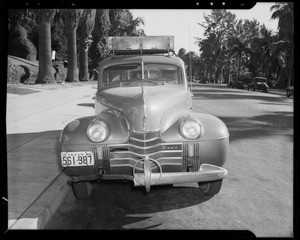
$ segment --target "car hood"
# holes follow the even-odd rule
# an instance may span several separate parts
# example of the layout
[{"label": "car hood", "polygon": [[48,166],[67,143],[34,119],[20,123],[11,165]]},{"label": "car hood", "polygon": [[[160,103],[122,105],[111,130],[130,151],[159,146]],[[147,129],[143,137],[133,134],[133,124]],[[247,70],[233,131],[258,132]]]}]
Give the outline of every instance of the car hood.
[{"label": "car hood", "polygon": [[174,86],[162,85],[158,86],[148,86],[120,87],[107,89],[100,92],[97,99],[101,103],[107,106],[115,109],[123,113],[128,121],[132,131],[152,131],[160,129],[161,121],[166,112],[172,108],[174,110],[178,104],[182,108],[181,103],[191,98],[191,93],[181,85]]}]

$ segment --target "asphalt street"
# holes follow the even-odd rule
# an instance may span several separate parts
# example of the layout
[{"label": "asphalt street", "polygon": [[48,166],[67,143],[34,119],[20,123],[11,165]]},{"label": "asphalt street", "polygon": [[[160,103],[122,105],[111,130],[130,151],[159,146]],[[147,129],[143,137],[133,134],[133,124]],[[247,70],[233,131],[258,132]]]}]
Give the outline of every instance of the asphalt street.
[{"label": "asphalt street", "polygon": [[89,200],[76,200],[71,191],[67,197],[48,224],[45,229],[173,229],[222,230],[249,230],[259,237],[293,237],[293,99],[289,99],[282,95],[246,91],[217,86],[193,85],[194,100],[193,104],[194,112],[206,112],[217,116],[224,121],[230,131],[230,148],[227,162],[224,167],[229,171],[228,176],[224,179],[222,189],[218,194],[211,198],[202,195],[195,184],[174,187],[170,186],[152,187],[150,193],[146,194],[142,188],[133,188],[131,183],[107,181],[94,183],[94,192]]}]

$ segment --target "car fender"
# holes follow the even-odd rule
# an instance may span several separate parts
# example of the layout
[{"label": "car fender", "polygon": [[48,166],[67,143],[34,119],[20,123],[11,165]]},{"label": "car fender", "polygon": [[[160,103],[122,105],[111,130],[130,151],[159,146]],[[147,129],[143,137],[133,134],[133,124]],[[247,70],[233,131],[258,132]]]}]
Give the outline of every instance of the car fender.
[{"label": "car fender", "polygon": [[100,143],[103,144],[120,143],[127,142],[129,137],[129,126],[124,116],[120,113],[114,110],[107,109],[96,116],[90,116],[76,119],[68,124],[62,131],[60,137],[60,141],[62,145],[78,145],[95,144],[87,137],[87,130],[92,121],[98,119],[104,121],[108,126],[110,133],[108,138]]},{"label": "car fender", "polygon": [[[175,112],[171,113],[166,120],[172,117],[176,118],[176,121],[173,121],[174,123],[162,132],[162,136],[163,140],[167,142],[184,141],[206,141],[219,140],[229,138],[229,133],[227,128],[223,121],[216,117],[210,114],[202,113],[196,113],[185,111],[181,111],[181,115],[182,116],[178,117],[179,113]],[[199,138],[192,140],[188,140],[181,135],[180,131],[180,127],[183,122],[188,119],[192,119],[197,121],[202,127],[202,132]]]}]

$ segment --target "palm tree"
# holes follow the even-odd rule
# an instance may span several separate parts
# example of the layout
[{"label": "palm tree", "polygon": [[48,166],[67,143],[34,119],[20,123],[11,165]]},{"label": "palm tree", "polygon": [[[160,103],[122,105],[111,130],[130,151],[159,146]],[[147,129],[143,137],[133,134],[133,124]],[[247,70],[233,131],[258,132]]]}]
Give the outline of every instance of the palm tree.
[{"label": "palm tree", "polygon": [[288,2],[286,3],[277,3],[271,7],[271,11],[275,10],[270,18],[275,19],[279,18],[278,26],[280,41],[274,44],[276,47],[273,54],[277,54],[279,62],[281,62],[282,70],[283,71],[280,75],[285,77],[281,81],[281,85],[285,84],[286,88],[290,86],[292,79],[292,70],[294,66],[294,59],[293,55],[294,51],[294,7],[293,2]]},{"label": "palm tree", "polygon": [[86,81],[89,79],[88,64],[88,49],[90,44],[91,38],[91,34],[94,28],[96,9],[84,9],[83,12],[82,17],[79,23],[77,31],[78,31],[79,35],[79,47],[80,51],[79,68],[79,80],[82,81]]},{"label": "palm tree", "polygon": [[67,77],[66,81],[69,82],[78,82],[79,80],[78,76],[77,57],[76,33],[76,30],[78,26],[79,20],[82,14],[83,10],[81,9],[63,9],[62,12],[65,19],[65,22],[67,30],[68,53],[68,66]]},{"label": "palm tree", "polygon": [[92,35],[93,41],[90,48],[89,55],[89,59],[91,59],[91,63],[90,63],[92,68],[97,68],[100,61],[107,57],[110,53],[106,46],[105,37],[107,37],[111,25],[109,17],[109,9],[96,9],[95,21],[94,28],[92,32]]},{"label": "palm tree", "polygon": [[39,27],[39,65],[38,76],[36,82],[38,84],[50,83],[54,83],[55,81],[54,75],[53,72],[51,54],[51,22],[56,12],[56,9],[34,9],[33,12],[34,10]]},{"label": "palm tree", "polygon": [[145,34],[143,30],[138,28],[141,24],[144,25],[144,23],[142,19],[138,17],[134,19],[132,13],[127,9],[110,9],[110,21],[112,24],[110,31],[110,35],[113,36],[144,36]]}]

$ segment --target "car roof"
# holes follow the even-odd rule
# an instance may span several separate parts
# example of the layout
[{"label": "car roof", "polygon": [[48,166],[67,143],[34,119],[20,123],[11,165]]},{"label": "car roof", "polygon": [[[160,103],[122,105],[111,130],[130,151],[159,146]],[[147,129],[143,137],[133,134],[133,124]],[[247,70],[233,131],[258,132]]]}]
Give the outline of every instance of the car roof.
[{"label": "car roof", "polygon": [[102,61],[100,64],[101,67],[104,67],[112,65],[118,64],[122,61],[122,64],[130,63],[143,62],[163,63],[168,64],[173,64],[184,68],[184,64],[181,58],[174,56],[156,55],[152,54],[150,55],[131,55],[113,56],[108,58]]}]

